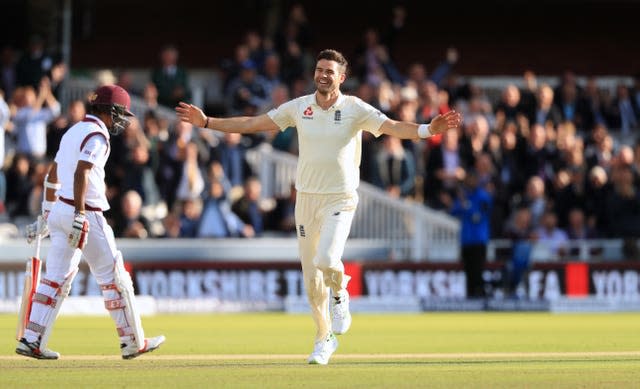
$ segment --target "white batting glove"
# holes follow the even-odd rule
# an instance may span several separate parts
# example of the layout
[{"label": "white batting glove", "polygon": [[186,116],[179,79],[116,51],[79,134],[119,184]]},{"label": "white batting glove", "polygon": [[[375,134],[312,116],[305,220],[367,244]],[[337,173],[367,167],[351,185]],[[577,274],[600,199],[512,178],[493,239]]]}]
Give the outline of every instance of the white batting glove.
[{"label": "white batting glove", "polygon": [[68,244],[73,248],[77,248],[82,249],[85,247],[89,230],[89,225],[86,219],[85,213],[76,212],[74,218],[71,231],[68,237]]},{"label": "white batting glove", "polygon": [[26,226],[27,241],[29,244],[35,240],[39,235],[41,238],[45,238],[49,235],[49,231],[47,221],[47,219],[50,211],[44,211],[42,215],[39,215],[36,221]]}]

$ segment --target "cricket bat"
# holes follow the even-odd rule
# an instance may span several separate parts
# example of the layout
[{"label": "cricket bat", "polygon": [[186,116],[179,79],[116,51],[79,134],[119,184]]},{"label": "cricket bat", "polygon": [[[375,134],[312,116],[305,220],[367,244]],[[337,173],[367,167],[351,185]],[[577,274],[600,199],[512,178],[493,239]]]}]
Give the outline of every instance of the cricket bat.
[{"label": "cricket bat", "polygon": [[35,255],[26,261],[26,268],[24,282],[24,286],[22,294],[22,298],[18,314],[18,320],[16,332],[16,339],[19,340],[24,336],[24,332],[29,320],[32,306],[32,299],[40,280],[41,265],[40,254],[41,242],[42,238],[40,234],[36,238],[36,248]]}]

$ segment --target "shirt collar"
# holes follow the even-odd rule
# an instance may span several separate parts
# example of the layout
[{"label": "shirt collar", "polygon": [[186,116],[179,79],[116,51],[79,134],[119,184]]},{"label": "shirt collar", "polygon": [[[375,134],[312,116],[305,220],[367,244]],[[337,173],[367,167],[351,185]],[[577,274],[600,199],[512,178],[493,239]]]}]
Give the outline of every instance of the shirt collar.
[{"label": "shirt collar", "polygon": [[[345,99],[345,95],[340,92],[336,101],[332,106],[327,109],[327,111],[334,110],[338,108],[342,103]],[[315,93],[308,95],[306,99],[306,103],[309,105],[314,105],[320,107],[316,100],[316,93]]]}]

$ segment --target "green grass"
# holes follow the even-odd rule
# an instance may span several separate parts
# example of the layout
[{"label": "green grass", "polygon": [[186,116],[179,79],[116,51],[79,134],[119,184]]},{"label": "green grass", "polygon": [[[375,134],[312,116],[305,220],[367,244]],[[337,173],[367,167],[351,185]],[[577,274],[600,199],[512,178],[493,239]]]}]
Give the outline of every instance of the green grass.
[{"label": "green grass", "polygon": [[304,358],[311,351],[314,331],[312,320],[308,315],[263,314],[167,315],[142,318],[147,336],[166,334],[168,342],[153,353],[128,362],[118,359],[118,343],[111,320],[107,317],[59,317],[49,346],[63,355],[59,361],[39,361],[15,356],[13,338],[16,316],[0,314],[0,388],[49,387],[116,387],[137,388],[141,387],[288,388],[405,388],[428,387],[502,388],[523,387],[529,388],[640,387],[640,314],[572,314],[558,315],[543,313],[437,313],[394,315],[356,314],[350,333],[339,337],[340,346],[329,366],[308,366]]}]

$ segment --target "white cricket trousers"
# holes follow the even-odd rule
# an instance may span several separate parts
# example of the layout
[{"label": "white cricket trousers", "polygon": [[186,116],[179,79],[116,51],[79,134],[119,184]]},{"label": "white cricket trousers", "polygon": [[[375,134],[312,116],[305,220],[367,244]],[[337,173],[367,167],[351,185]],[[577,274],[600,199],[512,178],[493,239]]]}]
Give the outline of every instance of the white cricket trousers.
[{"label": "white cricket trousers", "polygon": [[[50,213],[48,219],[51,240],[51,244],[45,262],[46,272],[41,278],[63,285],[66,279],[72,275],[78,267],[83,255],[92,273],[100,286],[114,284],[114,272],[115,258],[117,251],[113,231],[106,221],[102,213],[98,211],[86,211],[86,219],[89,224],[89,231],[85,248],[82,250],[70,247],[68,243],[68,236],[71,231],[76,209],[72,206],[57,200]],[[55,320],[52,306],[34,303],[31,314],[30,321],[36,323],[35,327],[41,326],[41,330],[52,325]],[[122,310],[109,310],[120,332],[120,328],[128,326]],[[41,282],[37,288],[37,292],[55,299],[58,293],[57,289]],[[106,301],[119,297],[119,293],[113,289],[103,290],[103,294]],[[28,341],[35,341],[41,333],[27,329],[24,334]],[[128,338],[121,336],[122,341]]]},{"label": "white cricket trousers", "polygon": [[300,257],[305,287],[313,318],[317,327],[316,340],[324,338],[331,330],[331,321],[328,308],[329,298],[329,287],[335,293],[345,288],[350,278],[344,272],[342,257],[358,202],[357,192],[340,194],[314,194],[298,192],[296,197],[295,216]]}]

